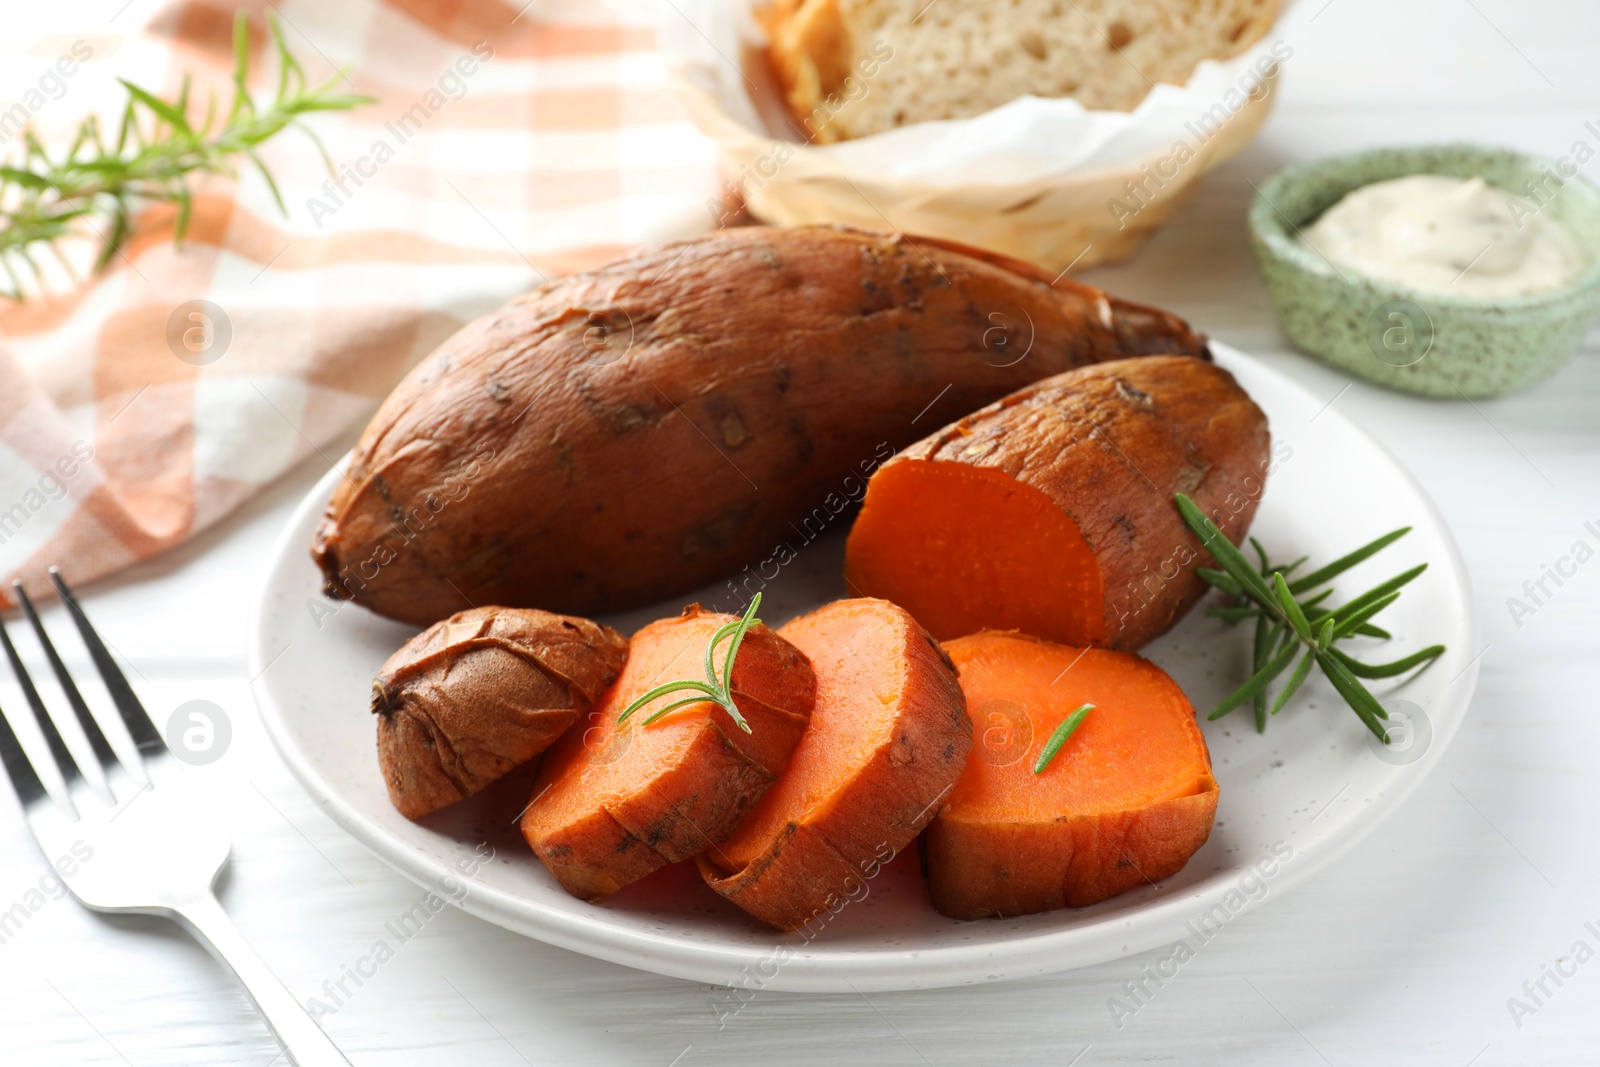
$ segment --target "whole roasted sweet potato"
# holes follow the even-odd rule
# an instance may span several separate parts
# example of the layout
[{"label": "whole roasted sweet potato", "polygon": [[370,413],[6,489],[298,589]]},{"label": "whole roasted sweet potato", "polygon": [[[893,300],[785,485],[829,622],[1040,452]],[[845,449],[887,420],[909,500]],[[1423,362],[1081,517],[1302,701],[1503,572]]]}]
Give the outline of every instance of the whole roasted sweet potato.
[{"label": "whole roasted sweet potato", "polygon": [[1228,372],[1208,362],[1174,356],[1100,363],[1026,387],[909,447],[874,473],[847,547],[847,577],[854,591],[900,603],[941,641],[986,629],[1015,630],[1067,644],[1136,649],[1172,626],[1201,598],[1206,587],[1195,571],[1204,553],[1173,502],[1176,492],[1188,493],[1236,544],[1245,537],[1273,463],[1266,417]]},{"label": "whole roasted sweet potato", "polygon": [[476,792],[546,749],[616,680],[628,655],[628,639],[600,623],[534,610],[483,607],[457,613],[411,639],[386,661],[373,683],[371,709],[378,717],[377,742],[379,761],[392,802],[408,818],[417,819]]},{"label": "whole roasted sweet potato", "polygon": [[831,228],[775,229],[750,227],[640,251],[595,271],[552,282],[462,330],[413,371],[387,399],[364,433],[313,542],[329,595],[351,598],[384,615],[424,624],[478,601],[589,613],[655,602],[770,557],[782,562],[860,495],[865,473],[928,429],[1041,378],[1099,361],[1151,353],[1206,354],[1204,341],[1179,320],[1004,258],[931,241]]}]

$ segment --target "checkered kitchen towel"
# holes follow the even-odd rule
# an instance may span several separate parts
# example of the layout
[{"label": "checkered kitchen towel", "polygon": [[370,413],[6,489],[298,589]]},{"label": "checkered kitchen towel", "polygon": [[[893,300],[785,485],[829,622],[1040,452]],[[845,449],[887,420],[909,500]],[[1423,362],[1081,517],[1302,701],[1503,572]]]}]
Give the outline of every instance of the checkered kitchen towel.
[{"label": "checkered kitchen towel", "polygon": [[[347,66],[352,89],[379,99],[361,111],[312,118],[340,171],[333,181],[309,140],[291,131],[268,143],[264,154],[289,206],[284,218],[259,175],[201,184],[185,245],[173,247],[171,210],[147,211],[125,253],[105,273],[19,305],[0,306],[0,577],[20,576],[31,591],[53,562],[81,584],[190,538],[306,457],[335,462],[330,446],[368,413],[406,370],[462,324],[554,274],[593,265],[632,244],[709,229],[708,199],[716,193],[713,150],[676,112],[655,47],[653,6],[611,0],[259,0],[251,5],[257,59],[266,58],[263,13],[270,6],[314,83]],[[138,1],[123,15],[125,35],[24,34],[9,26],[0,54],[0,153],[15,150],[22,121],[57,142],[90,110],[114,115],[123,95],[114,77],[173,93],[184,70],[226,93],[234,6],[226,1],[169,3],[142,17]],[[258,63],[253,88],[270,90],[275,71]]]}]

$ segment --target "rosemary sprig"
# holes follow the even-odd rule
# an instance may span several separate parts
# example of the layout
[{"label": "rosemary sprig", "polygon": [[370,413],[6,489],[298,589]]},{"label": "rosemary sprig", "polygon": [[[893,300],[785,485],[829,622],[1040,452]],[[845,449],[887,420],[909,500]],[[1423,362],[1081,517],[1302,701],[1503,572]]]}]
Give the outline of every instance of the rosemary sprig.
[{"label": "rosemary sprig", "polygon": [[[692,691],[697,694],[674,701],[657,710],[643,721],[648,726],[673,710],[686,705],[708,701],[719,704],[745,733],[752,733],[751,728],[736,705],[732,692],[732,673],[736,655],[747,631],[762,621],[754,616],[762,599],[759,591],[754,596],[742,619],[724,625],[713,634],[707,646],[704,661],[706,681],[684,679],[657,686],[630,703],[617,718],[619,726],[642,708],[658,698],[675,692]],[[717,646],[726,638],[731,638],[725,661],[722,678],[718,680],[714,656]]]},{"label": "rosemary sprig", "polygon": [[1086,702],[1078,708],[1059,724],[1047,740],[1032,770],[1033,775],[1041,775],[1077,729],[1094,705]]},{"label": "rosemary sprig", "polygon": [[233,99],[225,114],[219,115],[215,97],[209,94],[202,119],[191,117],[190,80],[186,74],[176,100],[167,101],[123,79],[129,97],[114,140],[106,139],[96,116],[85,117],[65,151],[53,155],[30,128],[24,132],[21,154],[0,166],[0,266],[10,283],[0,294],[15,300],[24,299],[23,267],[37,280],[43,277],[34,250],[45,245],[74,280],[76,275],[58,243],[85,225],[101,240],[93,270],[100,270],[121,250],[131,232],[131,217],[140,206],[159,202],[177,205],[174,239],[181,242],[192,214],[192,194],[186,178],[199,172],[237,177],[239,160],[248,160],[260,172],[281,212],[287,210],[277,184],[256,151],[261,144],[290,126],[298,127],[313,141],[331,171],[335,170],[322,143],[300,118],[313,112],[344,110],[371,103],[374,98],[331,91],[344,72],[315,87],[308,85],[304,71],[287,46],[277,19],[269,13],[267,25],[277,58],[278,85],[270,100],[258,105],[246,88],[249,71],[249,20],[241,10],[234,21]]},{"label": "rosemary sprig", "polygon": [[[1359,679],[1393,677],[1433,660],[1445,651],[1444,645],[1434,645],[1387,664],[1366,664],[1335,647],[1335,642],[1359,635],[1387,639],[1392,635],[1369,621],[1399,598],[1401,589],[1425,571],[1426,563],[1409,569],[1337,607],[1323,606],[1332,593],[1331,587],[1298,600],[1297,596],[1319,588],[1405,535],[1411,527],[1396,529],[1290,583],[1286,576],[1305,562],[1304,557],[1287,567],[1273,567],[1260,543],[1250,538],[1260,566],[1254,566],[1185,494],[1176,494],[1177,508],[1221,569],[1197,568],[1199,576],[1235,598],[1235,604],[1209,612],[1232,625],[1251,617],[1255,620],[1251,677],[1209,713],[1213,721],[1250,701],[1258,731],[1264,731],[1268,718],[1282,710],[1306,680],[1313,666],[1318,667],[1365,725],[1386,744],[1390,740],[1382,723],[1388,714]],[[1268,708],[1269,687],[1299,656],[1299,661]]]}]

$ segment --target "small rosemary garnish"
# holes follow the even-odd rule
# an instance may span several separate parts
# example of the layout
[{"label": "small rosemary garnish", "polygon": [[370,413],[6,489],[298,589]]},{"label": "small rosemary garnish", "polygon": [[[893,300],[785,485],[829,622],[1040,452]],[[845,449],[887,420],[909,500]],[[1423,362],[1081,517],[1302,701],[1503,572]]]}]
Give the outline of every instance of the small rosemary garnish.
[{"label": "small rosemary garnish", "polygon": [[1046,742],[1032,770],[1032,774],[1039,775],[1046,769],[1077,729],[1094,705],[1085,702],[1058,725]]},{"label": "small rosemary garnish", "polygon": [[[1435,644],[1388,664],[1366,664],[1335,647],[1335,642],[1359,635],[1387,639],[1392,635],[1371,623],[1372,618],[1399,598],[1401,588],[1427,570],[1424,563],[1403,572],[1336,608],[1322,605],[1334,592],[1330,587],[1300,600],[1295,598],[1325,584],[1408,533],[1411,527],[1399,528],[1292,582],[1286,577],[1305,562],[1303,558],[1287,566],[1272,566],[1258,541],[1250,539],[1261,566],[1255,567],[1184,493],[1174,497],[1184,519],[1222,570],[1197,568],[1199,577],[1235,598],[1235,604],[1209,612],[1231,624],[1254,618],[1253,676],[1218,705],[1208,716],[1213,721],[1251,701],[1258,731],[1264,731],[1268,716],[1277,714],[1306,680],[1314,663],[1370,731],[1387,744],[1390,740],[1382,723],[1389,715],[1359,679],[1392,677],[1433,660],[1447,649]],[[1303,650],[1301,658],[1268,709],[1267,690]]]},{"label": "small rosemary garnish", "polygon": [[[659,697],[675,692],[694,691],[697,695],[674,701],[659,709],[643,721],[648,726],[673,710],[686,705],[708,701],[719,704],[745,733],[752,733],[751,728],[737,707],[732,692],[732,670],[741,643],[747,631],[762,621],[754,616],[762,599],[758,591],[741,619],[724,625],[713,634],[707,646],[704,661],[706,681],[684,679],[657,686],[630,703],[617,718],[619,726],[643,707]],[[726,638],[732,638],[726,656],[722,679],[718,680],[714,657],[717,646]]]},{"label": "small rosemary garnish", "polygon": [[177,209],[173,239],[182,241],[193,207],[187,176],[200,172],[235,177],[240,156],[258,169],[280,210],[288,213],[276,184],[255,149],[288,126],[298,126],[315,144],[332,172],[333,166],[320,140],[298,120],[311,112],[345,110],[372,102],[370,97],[330,92],[343,72],[318,87],[308,86],[303,69],[288,49],[276,18],[269,14],[266,24],[278,59],[278,85],[271,100],[258,107],[245,86],[249,71],[249,20],[241,10],[234,21],[233,99],[219,124],[215,97],[208,97],[203,119],[196,125],[190,118],[190,79],[186,74],[176,100],[169,102],[123,79],[129,98],[114,142],[107,144],[96,116],[84,118],[68,148],[54,157],[31,129],[24,131],[22,154],[0,166],[0,265],[11,285],[0,294],[20,301],[25,293],[18,267],[26,267],[36,280],[43,275],[31,252],[35,245],[47,246],[71,277],[75,273],[57,243],[84,224],[99,236],[101,247],[93,269],[100,270],[119,252],[131,233],[131,212],[143,203],[173,203]]}]

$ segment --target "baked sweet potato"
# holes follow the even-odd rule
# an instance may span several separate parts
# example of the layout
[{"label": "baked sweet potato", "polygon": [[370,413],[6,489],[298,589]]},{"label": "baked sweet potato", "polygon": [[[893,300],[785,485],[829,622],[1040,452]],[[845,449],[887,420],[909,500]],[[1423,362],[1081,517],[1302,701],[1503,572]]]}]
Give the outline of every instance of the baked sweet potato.
[{"label": "baked sweet potato", "polygon": [[637,252],[595,271],[554,281],[460,331],[402,380],[369,424],[314,536],[313,553],[330,596],[349,597],[384,615],[424,625],[476,601],[588,613],[658,602],[813,538],[848,501],[860,500],[862,474],[932,427],[1048,375],[1099,361],[1155,352],[1205,355],[1205,342],[1178,319],[1001,257],[931,241],[831,228],[776,229],[749,227]]},{"label": "baked sweet potato", "polygon": [[699,674],[712,633],[733,618],[692,606],[677,618],[651,623],[634,634],[623,674],[591,712],[584,729],[572,729],[548,751],[520,828],[536,855],[571,894],[589,900],[605,896],[667,864],[683,860],[723,840],[784,771],[810,717],[817,685],[807,657],[769,627],[756,625],[746,633],[733,668],[731,695],[751,730],[743,732],[723,708],[706,700],[685,706],[646,726],[648,714],[673,702],[675,695],[663,697],[620,726],[616,720],[628,705],[662,683]]},{"label": "baked sweet potato", "polygon": [[1098,364],[1036,383],[968,416],[903,451],[874,474],[848,541],[846,574],[853,591],[900,603],[941,640],[989,629],[1013,629],[1064,643],[1134,650],[1169,628],[1203,596],[1206,586],[1194,572],[1204,553],[1174,505],[1174,493],[1186,491],[1235,543],[1243,539],[1256,510],[1272,460],[1266,417],[1228,372],[1208,362],[1178,357],[1151,357]]},{"label": "baked sweet potato", "polygon": [[911,842],[935,814],[960,775],[972,743],[971,727],[953,665],[924,629],[902,609],[883,600],[857,599],[834,602],[783,626],[779,632],[809,657],[818,683],[812,718],[786,771],[727,840],[695,858],[708,885],[754,916],[780,929],[794,929],[858,896],[879,867]]},{"label": "baked sweet potato", "polygon": [[611,628],[592,621],[535,610],[483,607],[457,613],[409,640],[384,663],[372,686],[371,709],[377,716],[377,755],[392,802],[408,818],[417,819],[475,793],[541,752],[574,723],[617,678],[627,656],[628,640]]},{"label": "baked sweet potato", "polygon": [[[1162,670],[1135,654],[1055,645],[1017,634],[986,632],[945,643],[958,669],[977,740],[964,770],[943,810],[926,830],[924,845],[930,892],[938,911],[955,918],[1003,917],[1100,902],[1136,886],[1155,883],[1178,872],[1209,836],[1219,795],[1206,746],[1184,693]],[[1033,768],[1056,727],[1084,703],[1093,705],[1066,742],[1038,774]]]}]

